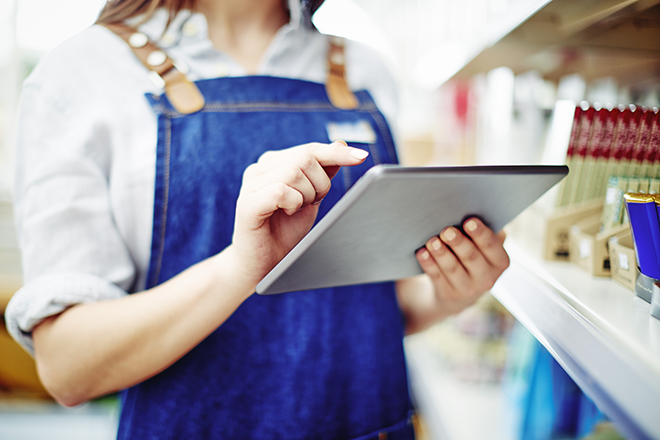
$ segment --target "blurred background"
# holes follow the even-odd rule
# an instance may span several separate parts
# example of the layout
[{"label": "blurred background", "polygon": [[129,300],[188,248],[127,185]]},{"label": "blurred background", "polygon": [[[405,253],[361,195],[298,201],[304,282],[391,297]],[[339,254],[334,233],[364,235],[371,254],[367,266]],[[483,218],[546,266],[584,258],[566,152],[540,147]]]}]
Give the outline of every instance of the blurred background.
[{"label": "blurred background", "polygon": [[[660,105],[660,1],[648,0],[327,0],[313,19],[320,31],[362,41],[380,51],[400,83],[400,115],[395,127],[403,163],[410,165],[503,164],[564,164],[575,105],[583,100],[605,106],[634,104],[651,109]],[[420,411],[424,439],[521,439],[622,438],[618,428],[577,387],[537,340],[497,299],[487,294],[474,307],[424,332],[406,339],[413,392]],[[20,260],[12,219],[13,130],[22,82],[42,56],[65,39],[92,24],[104,0],[3,0],[0,4],[0,311],[21,284]],[[31,358],[9,339],[4,328],[0,329],[0,439],[114,439],[119,402],[112,396],[72,409],[61,408],[50,400],[38,382]],[[561,380],[565,397],[557,399],[557,386],[544,394],[535,394],[533,372],[543,356],[557,371],[541,380]],[[632,303],[634,295],[620,288]],[[651,332],[660,330],[651,321]],[[530,405],[532,394],[538,402]],[[511,236],[521,235],[513,228]]]}]

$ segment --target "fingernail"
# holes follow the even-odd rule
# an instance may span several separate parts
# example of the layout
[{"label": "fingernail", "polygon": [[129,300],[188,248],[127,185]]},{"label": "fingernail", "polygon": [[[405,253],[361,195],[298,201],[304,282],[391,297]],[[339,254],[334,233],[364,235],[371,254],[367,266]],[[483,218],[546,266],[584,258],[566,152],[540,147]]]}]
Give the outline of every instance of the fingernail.
[{"label": "fingernail", "polygon": [[475,220],[471,219],[465,223],[464,228],[469,232],[474,232],[477,228],[477,224]]},{"label": "fingernail", "polygon": [[420,258],[424,260],[428,260],[429,259],[429,255],[428,251],[424,250],[425,251],[420,252]]},{"label": "fingernail", "polygon": [[445,241],[449,241],[453,240],[456,236],[456,234],[453,229],[454,228],[447,228],[442,234],[443,238]]},{"label": "fingernail", "polygon": [[336,140],[335,142],[341,143],[342,144],[346,146],[348,146],[348,144],[343,140]]},{"label": "fingernail", "polygon": [[355,148],[354,147],[351,151],[351,155],[355,158],[361,160],[365,159],[368,155],[369,153],[366,151],[361,149]]},{"label": "fingernail", "polygon": [[439,239],[434,239],[431,244],[432,249],[437,251],[438,250],[441,248],[441,243]]}]

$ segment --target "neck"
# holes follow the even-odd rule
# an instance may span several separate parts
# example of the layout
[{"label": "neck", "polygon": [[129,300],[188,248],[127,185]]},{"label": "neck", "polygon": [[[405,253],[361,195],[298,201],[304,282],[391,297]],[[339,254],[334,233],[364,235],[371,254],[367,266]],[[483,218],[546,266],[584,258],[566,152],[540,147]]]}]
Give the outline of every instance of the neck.
[{"label": "neck", "polygon": [[249,74],[255,73],[262,58],[274,36],[281,27],[289,21],[289,16],[284,4],[284,0],[201,0],[198,4],[198,10],[205,15],[208,25],[209,38],[215,48],[220,51],[225,52],[246,68]]}]

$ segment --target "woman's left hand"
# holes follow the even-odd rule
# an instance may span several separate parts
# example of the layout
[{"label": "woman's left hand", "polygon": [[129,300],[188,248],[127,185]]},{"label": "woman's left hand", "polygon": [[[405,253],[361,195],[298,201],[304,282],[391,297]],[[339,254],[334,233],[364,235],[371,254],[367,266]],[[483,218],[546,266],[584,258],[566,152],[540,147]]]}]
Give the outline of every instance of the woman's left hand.
[{"label": "woman's left hand", "polygon": [[454,227],[447,227],[437,236],[431,237],[421,249],[416,252],[416,257],[422,269],[431,281],[433,295],[423,295],[416,291],[416,295],[425,297],[423,301],[410,298],[413,290],[419,290],[419,283],[412,289],[406,287],[406,280],[399,283],[399,298],[402,309],[408,321],[407,326],[409,330],[417,331],[445,317],[459,312],[476,302],[481,295],[491,289],[499,277],[509,265],[510,260],[503,246],[505,236],[503,232],[496,234],[476,218],[470,218],[462,224],[466,235]]}]

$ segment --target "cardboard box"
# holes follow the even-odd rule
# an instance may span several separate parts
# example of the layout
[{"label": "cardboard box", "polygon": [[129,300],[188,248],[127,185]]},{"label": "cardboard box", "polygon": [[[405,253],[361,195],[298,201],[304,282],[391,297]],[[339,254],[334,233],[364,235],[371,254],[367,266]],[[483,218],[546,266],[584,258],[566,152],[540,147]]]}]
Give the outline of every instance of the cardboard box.
[{"label": "cardboard box", "polygon": [[608,244],[610,259],[611,277],[618,282],[633,292],[635,291],[636,275],[636,268],[637,266],[632,237],[629,231],[624,235],[619,237],[615,236],[609,239]]},{"label": "cardboard box", "polygon": [[603,207],[603,200],[598,200],[576,205],[571,205],[560,208],[547,217],[539,220],[544,223],[544,235],[543,257],[548,260],[554,260],[569,261],[569,240],[570,228],[576,223],[581,220],[598,215],[600,219]]},{"label": "cardboard box", "polygon": [[591,274],[597,276],[610,276],[610,259],[608,247],[608,242],[611,237],[617,236],[622,236],[630,232],[628,225],[622,225],[600,233],[600,214],[595,215],[580,221],[571,227],[569,237],[569,249],[570,261],[582,268]]}]

